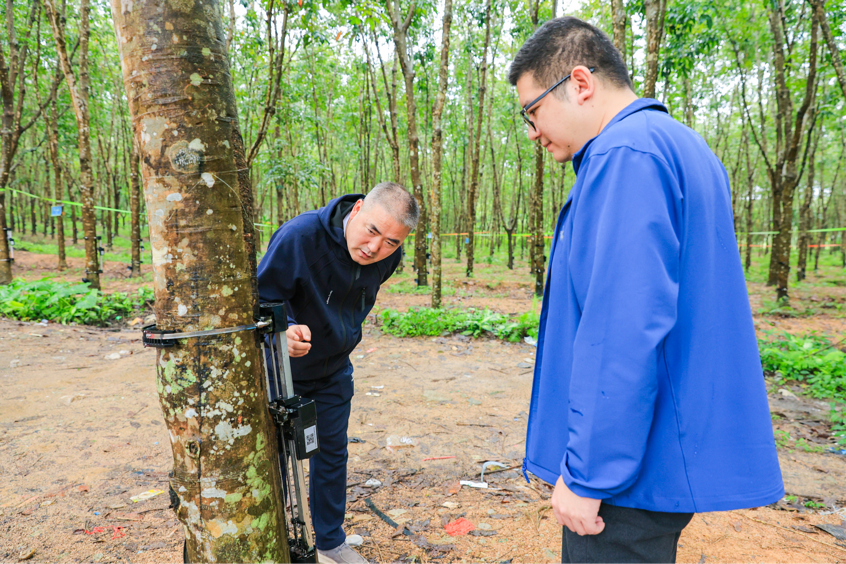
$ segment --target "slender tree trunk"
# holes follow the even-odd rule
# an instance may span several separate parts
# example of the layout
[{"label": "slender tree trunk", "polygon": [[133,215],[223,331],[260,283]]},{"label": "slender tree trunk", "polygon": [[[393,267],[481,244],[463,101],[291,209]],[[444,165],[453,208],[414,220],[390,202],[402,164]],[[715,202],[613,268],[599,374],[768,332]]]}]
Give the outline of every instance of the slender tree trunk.
[{"label": "slender tree trunk", "polygon": [[825,10],[825,0],[809,0],[823,33],[823,36],[828,47],[829,51],[841,91],[846,100],[846,72],[841,57],[841,52],[836,43],[829,24]]},{"label": "slender tree trunk", "polygon": [[100,281],[99,246],[96,234],[96,219],[94,210],[95,200],[91,162],[89,94],[90,84],[88,49],[90,36],[89,19],[90,9],[89,0],[80,0],[79,49],[79,78],[74,75],[68,55],[62,19],[57,11],[53,0],[43,0],[55,41],[61,65],[70,93],[78,128],[78,139],[80,174],[79,179],[82,205],[82,219],[85,238],[86,277],[92,288],[101,289]]},{"label": "slender tree trunk", "polygon": [[[31,0],[27,26],[24,37],[18,38],[15,33],[15,12],[13,3],[7,0],[5,12],[7,29],[4,43],[8,44],[8,57],[4,45],[0,45],[0,95],[3,107],[2,122],[0,129],[0,285],[8,284],[12,279],[12,261],[7,233],[6,189],[10,184],[12,162],[16,153],[21,135],[32,126],[43,110],[43,106],[39,107],[27,125],[22,125],[23,99],[26,89],[26,64],[30,34],[39,13],[39,4],[37,0]],[[21,221],[21,231],[25,224]]]},{"label": "slender tree trunk", "polygon": [[72,237],[72,244],[74,245],[78,244],[78,234],[77,219],[76,210],[77,206],[73,205],[74,206],[70,206],[71,212]]},{"label": "slender tree trunk", "polygon": [[776,166],[768,169],[771,184],[773,228],[777,233],[774,237],[769,269],[768,284],[776,286],[777,300],[782,301],[788,300],[789,263],[792,233],[793,197],[801,175],[797,167],[803,137],[807,137],[805,144],[807,153],[812,129],[814,111],[813,106],[816,89],[818,23],[815,14],[811,19],[810,52],[804,99],[796,114],[794,124],[793,103],[787,83],[788,58],[785,54],[784,22],[780,7],[770,11],[769,20],[774,39],[773,44],[777,110],[777,145],[780,149]]},{"label": "slender tree trunk", "polygon": [[[246,209],[240,163],[245,163],[238,122],[219,4],[180,3],[157,0],[132,3],[112,0],[112,11],[135,135],[138,142],[153,257],[156,324],[163,330],[188,331],[230,328],[253,323],[255,296],[248,245],[252,208]],[[200,338],[181,339],[173,348],[158,349],[157,378],[160,400],[171,439],[174,463],[171,485],[178,498],[177,516],[184,526],[189,562],[289,561],[276,444],[268,415],[262,363],[255,334],[243,331]],[[180,43],[171,41],[170,26],[180,31]],[[157,56],[149,57],[155,43]]]},{"label": "slender tree trunk", "polygon": [[471,170],[469,190],[467,194],[467,209],[466,213],[468,240],[466,255],[467,264],[466,269],[466,277],[472,277],[474,269],[475,247],[476,209],[476,200],[479,187],[479,180],[481,133],[485,104],[486,84],[488,63],[487,59],[491,36],[491,0],[487,0],[485,11],[485,39],[480,74],[478,93],[478,107],[474,138],[471,147]]},{"label": "slender tree trunk", "polygon": [[627,19],[626,10],[624,4],[624,0],[611,0],[613,19],[613,41],[615,46],[621,53],[624,62],[626,59],[626,25]]},{"label": "slender tree trunk", "polygon": [[432,275],[432,287],[431,308],[441,308],[442,275],[441,226],[442,158],[443,154],[441,117],[445,103],[448,80],[450,40],[450,34],[452,19],[452,0],[445,0],[442,24],[442,36],[441,53],[438,77],[438,89],[432,113],[432,181],[430,194],[431,212],[431,231],[432,235],[431,252],[433,270]]},{"label": "slender tree trunk", "polygon": [[417,274],[417,286],[428,286],[427,265],[427,232],[428,224],[427,209],[423,189],[419,161],[419,139],[417,127],[417,116],[414,87],[414,78],[415,74],[408,44],[408,32],[415,10],[415,3],[411,3],[408,13],[402,21],[400,11],[399,0],[387,0],[386,5],[393,30],[393,37],[400,65],[405,81],[406,104],[410,170],[414,197],[417,201],[420,211],[419,221],[415,233],[415,257],[414,264]]},{"label": "slender tree trunk", "polygon": [[[56,105],[56,100],[52,99],[49,114],[45,114],[45,123],[47,132],[49,152],[54,176],[54,197],[57,203],[64,199],[64,187],[62,181],[62,176],[58,153],[58,118]],[[62,271],[67,268],[63,216],[61,215],[55,218],[56,222],[58,253],[58,270]]]},{"label": "slender tree trunk", "polygon": [[132,135],[129,160],[130,174],[130,199],[131,223],[130,227],[131,251],[131,268],[130,277],[137,277],[141,275],[141,259],[140,210],[140,191],[141,191],[139,174],[140,164],[140,157],[137,142],[134,135]]},{"label": "slender tree trunk", "polygon": [[664,18],[666,12],[667,0],[644,0],[644,5],[646,25],[646,40],[647,44],[646,61],[646,68],[642,93],[644,98],[655,98],[655,89],[658,73],[660,49],[663,37]]},{"label": "slender tree trunk", "polygon": [[799,238],[797,244],[797,252],[798,256],[797,269],[797,281],[803,281],[806,277],[806,269],[808,252],[811,236],[808,232],[811,227],[811,207],[813,199],[815,176],[815,155],[820,135],[819,131],[814,140],[812,148],[809,157],[806,187],[801,202],[799,212]]},{"label": "slender tree trunk", "polygon": [[535,143],[535,174],[531,202],[532,209],[530,227],[532,252],[530,258],[530,268],[535,279],[535,295],[539,297],[543,296],[545,267],[545,247],[543,223],[543,186],[544,164],[544,147],[539,143]]}]

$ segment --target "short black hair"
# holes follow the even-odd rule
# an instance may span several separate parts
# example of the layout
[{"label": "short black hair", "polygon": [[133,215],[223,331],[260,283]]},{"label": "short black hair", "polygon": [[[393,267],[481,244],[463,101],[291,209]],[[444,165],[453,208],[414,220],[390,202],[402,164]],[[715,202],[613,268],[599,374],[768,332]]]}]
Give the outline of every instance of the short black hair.
[{"label": "short black hair", "polygon": [[387,181],[376,185],[365,197],[363,207],[368,210],[372,205],[379,204],[400,223],[406,227],[414,230],[419,220],[420,211],[416,199],[402,186],[396,183]]},{"label": "short black hair", "polygon": [[525,73],[532,73],[535,81],[540,88],[548,88],[571,72],[573,68],[579,65],[595,69],[594,74],[616,87],[634,89],[622,55],[605,33],[594,26],[577,18],[568,16],[547,21],[528,39],[520,49],[510,67],[508,79],[513,87]]}]

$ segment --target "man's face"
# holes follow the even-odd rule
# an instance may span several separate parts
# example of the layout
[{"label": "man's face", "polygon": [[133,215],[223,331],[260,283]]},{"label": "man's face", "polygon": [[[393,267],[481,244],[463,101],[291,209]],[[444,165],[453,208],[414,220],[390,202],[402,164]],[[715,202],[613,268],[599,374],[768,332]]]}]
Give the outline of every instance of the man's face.
[{"label": "man's face", "polygon": [[386,258],[398,249],[411,230],[394,219],[380,204],[373,205],[367,210],[363,209],[364,200],[359,200],[352,209],[348,223],[345,235],[349,252],[352,260],[361,265],[373,264]]},{"label": "man's face", "polygon": [[[554,159],[561,164],[572,159],[573,155],[596,133],[586,134],[589,130],[584,97],[579,91],[575,79],[577,74],[573,72],[573,78],[564,82],[529,109],[527,113],[535,127],[527,126],[529,139],[533,141],[538,140],[547,151],[551,152]],[[525,73],[518,80],[516,85],[520,106],[524,107],[547,90],[537,84],[532,73]],[[567,89],[568,96],[563,101],[555,95],[560,95]]]}]

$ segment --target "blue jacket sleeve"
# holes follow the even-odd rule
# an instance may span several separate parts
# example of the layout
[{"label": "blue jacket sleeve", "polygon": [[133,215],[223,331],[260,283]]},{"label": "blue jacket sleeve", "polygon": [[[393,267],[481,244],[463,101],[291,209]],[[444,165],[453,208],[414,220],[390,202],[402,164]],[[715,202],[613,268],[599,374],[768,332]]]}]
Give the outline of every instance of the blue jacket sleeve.
[{"label": "blue jacket sleeve", "polygon": [[299,233],[293,230],[287,233],[285,225],[274,234],[269,243],[268,249],[257,268],[257,277],[260,302],[285,302],[288,315],[288,327],[298,324],[292,313],[292,309],[289,300],[294,297],[300,277],[300,269],[304,268],[305,254],[302,248]]},{"label": "blue jacket sleeve", "polygon": [[600,499],[609,498],[627,489],[637,479],[651,426],[658,386],[658,369],[663,341],[676,322],[679,272],[679,228],[683,202],[676,179],[665,162],[655,156],[622,146],[582,162],[582,173],[587,175],[574,217],[569,266],[581,317],[575,339],[568,411],[569,444],[561,464],[561,475],[566,485],[579,496]]}]

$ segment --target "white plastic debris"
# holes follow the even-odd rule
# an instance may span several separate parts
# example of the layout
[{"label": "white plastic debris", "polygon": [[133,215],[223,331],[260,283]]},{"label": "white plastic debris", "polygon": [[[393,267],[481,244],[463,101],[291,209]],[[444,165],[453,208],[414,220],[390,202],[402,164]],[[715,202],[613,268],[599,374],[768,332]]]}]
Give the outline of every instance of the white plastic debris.
[{"label": "white plastic debris", "polygon": [[532,346],[537,346],[537,340],[533,338],[530,336],[525,336],[524,338],[524,342]]},{"label": "white plastic debris", "polygon": [[117,360],[121,358],[121,357],[120,353],[114,352],[116,353],[111,353],[103,357],[107,360]]},{"label": "white plastic debris", "polygon": [[373,488],[377,488],[381,486],[382,484],[380,480],[373,478],[371,478],[366,481],[364,485],[367,487]]},{"label": "white plastic debris", "polygon": [[460,485],[478,489],[486,489],[490,486],[485,482],[480,482],[464,480],[459,481]]}]

